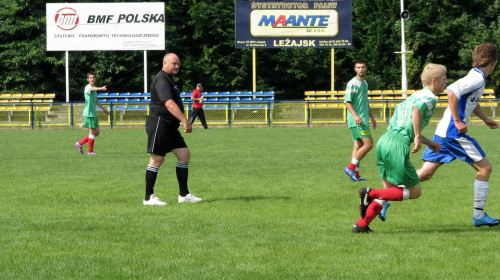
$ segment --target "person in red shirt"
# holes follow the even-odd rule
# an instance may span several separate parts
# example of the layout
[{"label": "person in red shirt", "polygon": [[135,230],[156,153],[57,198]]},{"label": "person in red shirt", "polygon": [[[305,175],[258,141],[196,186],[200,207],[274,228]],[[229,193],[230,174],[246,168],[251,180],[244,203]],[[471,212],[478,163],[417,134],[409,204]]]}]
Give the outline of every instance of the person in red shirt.
[{"label": "person in red shirt", "polygon": [[203,98],[202,93],[203,87],[201,83],[198,83],[195,90],[192,93],[191,99],[193,100],[193,108],[192,115],[190,120],[190,124],[192,125],[196,118],[197,116],[201,122],[204,129],[208,129],[205,116],[203,109]]}]

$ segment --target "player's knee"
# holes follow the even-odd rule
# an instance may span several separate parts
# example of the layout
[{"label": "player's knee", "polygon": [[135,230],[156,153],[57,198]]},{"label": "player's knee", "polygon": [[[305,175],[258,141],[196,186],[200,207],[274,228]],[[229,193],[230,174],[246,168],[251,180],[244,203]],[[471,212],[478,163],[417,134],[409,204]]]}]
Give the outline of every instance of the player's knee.
[{"label": "player's knee", "polygon": [[370,143],[365,144],[368,150],[371,150],[372,149],[374,145],[373,146],[373,142],[368,142]]},{"label": "player's knee", "polygon": [[425,164],[415,172],[417,173],[419,179],[421,182],[424,181],[430,180],[433,176],[434,172],[435,174],[436,169],[430,168]]},{"label": "player's knee", "polygon": [[424,172],[418,173],[418,170],[417,172],[419,176],[419,180],[422,181],[420,182],[430,180],[433,176],[433,174],[432,173]]},{"label": "player's knee", "polygon": [[187,151],[180,154],[179,153],[177,158],[179,162],[181,162],[188,163],[190,159],[190,154],[189,150]]},{"label": "player's knee", "polygon": [[97,137],[100,133],[100,129],[98,128],[92,128],[94,129],[90,129],[89,134],[95,136],[93,137]]},{"label": "player's knee", "polygon": [[492,172],[492,167],[490,164],[487,168],[488,175],[489,174],[493,173]]},{"label": "player's knee", "polygon": [[492,167],[493,166],[489,165],[484,167],[478,170],[480,174],[483,174],[481,175],[485,176],[489,177],[492,172]]},{"label": "player's knee", "polygon": [[156,155],[151,155],[150,158],[149,165],[152,166],[160,168],[163,163],[165,158],[165,157],[160,156]]},{"label": "player's knee", "polygon": [[420,197],[421,195],[421,190],[420,188],[418,189],[415,188],[413,191],[413,188],[410,192],[410,197],[408,198],[412,199],[416,199]]},{"label": "player's knee", "polygon": [[419,182],[417,185],[410,187],[405,188],[409,191],[409,199],[416,199],[420,197],[421,195],[421,187]]}]

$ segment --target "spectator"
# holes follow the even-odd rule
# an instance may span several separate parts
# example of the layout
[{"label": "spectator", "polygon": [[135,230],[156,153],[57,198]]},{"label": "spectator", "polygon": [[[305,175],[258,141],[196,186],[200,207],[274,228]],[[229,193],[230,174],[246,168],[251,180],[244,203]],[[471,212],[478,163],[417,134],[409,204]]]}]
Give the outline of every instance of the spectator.
[{"label": "spectator", "polygon": [[198,83],[195,90],[192,93],[191,99],[193,100],[193,108],[192,115],[190,121],[191,126],[197,118],[195,117],[199,117],[201,123],[204,128],[204,129],[208,129],[204,112],[203,107],[203,98],[202,93],[203,87],[201,83]]}]

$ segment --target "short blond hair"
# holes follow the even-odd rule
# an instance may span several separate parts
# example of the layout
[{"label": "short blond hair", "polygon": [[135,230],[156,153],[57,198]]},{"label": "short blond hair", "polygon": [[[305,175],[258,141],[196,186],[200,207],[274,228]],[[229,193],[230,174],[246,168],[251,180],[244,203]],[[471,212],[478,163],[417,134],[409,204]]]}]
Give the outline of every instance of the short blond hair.
[{"label": "short blond hair", "polygon": [[422,85],[425,87],[431,85],[433,79],[437,79],[441,77],[447,73],[447,68],[443,65],[431,63],[428,63],[424,68],[422,72],[421,77]]}]

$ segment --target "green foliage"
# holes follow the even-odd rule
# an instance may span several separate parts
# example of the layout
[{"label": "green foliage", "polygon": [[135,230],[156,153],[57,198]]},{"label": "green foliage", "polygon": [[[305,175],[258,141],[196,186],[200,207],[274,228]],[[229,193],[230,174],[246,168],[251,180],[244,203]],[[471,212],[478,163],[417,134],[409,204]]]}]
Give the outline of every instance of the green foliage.
[{"label": "green foliage", "polygon": [[[234,1],[225,0],[215,1],[174,0],[165,2],[166,26],[166,51],[148,51],[147,56],[148,84],[160,69],[163,56],[168,52],[175,52],[180,56],[182,65],[178,81],[183,91],[192,91],[196,82],[204,82],[206,90],[215,91],[252,90],[252,49],[234,49]],[[412,17],[405,22],[407,50],[413,52],[407,56],[408,88],[420,89],[420,71],[427,62],[444,63],[449,69],[448,77],[451,82],[466,74],[471,66],[471,53],[474,46],[487,41],[500,45],[500,0],[485,1],[479,0],[464,1],[456,0],[405,1]],[[65,100],[65,52],[46,52],[45,1],[37,0],[2,0],[0,7],[0,92],[55,92],[60,100]],[[358,59],[366,60],[370,70],[367,77],[371,89],[401,89],[401,54],[394,53],[401,50],[400,0],[353,0],[353,48],[335,50],[335,90],[342,90],[353,75],[353,62]],[[331,49],[256,49],[257,90],[275,90],[278,99],[289,99],[302,98],[304,90],[329,90],[331,86]],[[108,85],[111,92],[144,91],[144,53],[140,51],[82,51],[69,53],[70,73],[70,100],[83,100],[82,91],[86,83],[85,74],[89,71],[97,72],[97,85]],[[500,93],[500,71],[496,71],[489,79],[488,86]],[[65,2],[58,0],[51,3]]]}]

